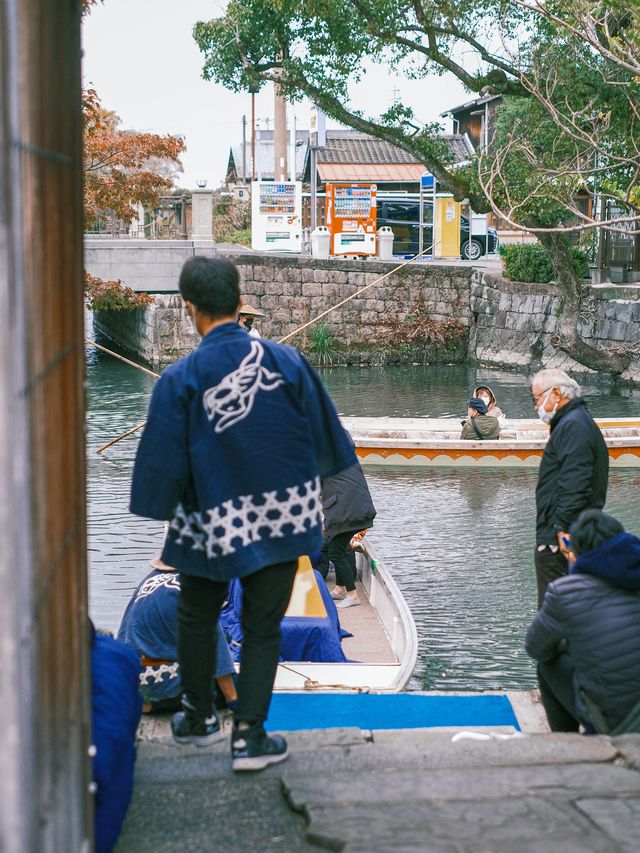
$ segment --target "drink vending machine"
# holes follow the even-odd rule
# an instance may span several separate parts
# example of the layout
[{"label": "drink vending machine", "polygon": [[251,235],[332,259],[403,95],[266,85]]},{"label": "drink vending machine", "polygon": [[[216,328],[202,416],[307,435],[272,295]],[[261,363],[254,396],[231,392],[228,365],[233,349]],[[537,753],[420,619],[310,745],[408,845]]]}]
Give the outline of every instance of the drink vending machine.
[{"label": "drink vending machine", "polygon": [[300,182],[255,181],[252,185],[252,248],[256,250],[271,251],[287,251],[300,252],[302,247],[302,188]]},{"label": "drink vending machine", "polygon": [[331,255],[376,255],[376,198],[377,188],[375,184],[328,184],[326,186],[326,224],[331,234]]}]

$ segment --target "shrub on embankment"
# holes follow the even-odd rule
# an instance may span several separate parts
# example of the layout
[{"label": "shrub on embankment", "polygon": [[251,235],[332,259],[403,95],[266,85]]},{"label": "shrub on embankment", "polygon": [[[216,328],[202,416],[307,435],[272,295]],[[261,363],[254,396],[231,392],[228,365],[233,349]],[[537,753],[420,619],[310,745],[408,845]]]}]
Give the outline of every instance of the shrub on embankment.
[{"label": "shrub on embankment", "polygon": [[[501,246],[499,251],[504,263],[504,277],[512,281],[531,283],[550,283],[554,277],[553,265],[549,253],[545,247],[538,243],[524,243]],[[583,278],[587,277],[589,260],[587,254],[576,246],[572,246],[570,250],[571,261],[578,277]]]},{"label": "shrub on embankment", "polygon": [[104,280],[93,276],[85,271],[85,302],[88,308],[93,311],[130,311],[144,308],[154,303],[153,294],[137,292],[123,285],[120,280],[116,281]]}]

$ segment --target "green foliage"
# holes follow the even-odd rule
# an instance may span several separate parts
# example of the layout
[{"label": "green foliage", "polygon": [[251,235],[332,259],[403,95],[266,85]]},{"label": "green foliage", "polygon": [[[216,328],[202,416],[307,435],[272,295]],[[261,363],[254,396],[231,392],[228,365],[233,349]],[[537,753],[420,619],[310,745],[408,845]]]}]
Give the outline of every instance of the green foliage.
[{"label": "green foliage", "polygon": [[224,242],[247,246],[251,246],[251,230],[247,228],[245,229],[232,229],[217,238],[220,242]]},{"label": "green foliage", "polygon": [[322,324],[316,324],[310,328],[308,336],[310,350],[313,355],[316,362],[321,365],[329,365],[333,363],[333,356],[334,339],[328,327]]},{"label": "green foliage", "polygon": [[[468,197],[476,211],[488,210],[486,187],[492,201],[526,227],[565,227],[575,221],[574,199],[578,191],[610,192],[615,199],[636,201],[640,159],[633,139],[637,135],[640,76],[627,71],[610,58],[618,54],[637,59],[637,0],[554,0],[533,10],[505,0],[315,0],[230,0],[221,16],[195,24],[194,37],[204,57],[203,76],[236,91],[259,89],[265,81],[278,81],[284,96],[295,101],[306,95],[336,120],[404,148],[427,166],[458,200]],[[452,169],[449,150],[439,137],[440,124],[423,124],[403,100],[380,104],[380,115],[365,115],[350,104],[350,85],[361,80],[371,57],[409,79],[424,79],[433,74],[453,73],[471,93],[504,95],[495,137],[483,164],[484,180],[479,182],[476,161],[464,169]],[[589,17],[606,15],[614,28],[608,36],[599,31],[604,53],[589,43]],[[515,61],[508,42],[517,39],[520,53]],[[597,148],[599,163],[593,174]]]},{"label": "green foliage", "polygon": [[123,285],[121,281],[108,281],[97,278],[85,272],[85,303],[91,311],[128,311],[142,309],[153,303],[153,295],[146,293],[139,293]]},{"label": "green foliage", "polygon": [[589,269],[589,256],[587,252],[577,246],[572,246],[570,249],[571,262],[576,274],[579,279],[584,279],[588,277]]},{"label": "green foliage", "polygon": [[[548,250],[542,245],[538,243],[525,243],[500,246],[499,251],[504,263],[504,269],[505,277],[512,281],[534,283],[549,283],[554,277],[554,270],[552,260]],[[569,250],[572,265],[578,279],[586,278],[588,271],[588,255],[581,249],[573,245]]]},{"label": "green foliage", "polygon": [[513,244],[500,246],[499,251],[504,263],[504,269],[505,277],[513,281],[536,283],[549,283],[553,277],[553,266],[548,251],[540,244],[524,243],[522,244]]}]

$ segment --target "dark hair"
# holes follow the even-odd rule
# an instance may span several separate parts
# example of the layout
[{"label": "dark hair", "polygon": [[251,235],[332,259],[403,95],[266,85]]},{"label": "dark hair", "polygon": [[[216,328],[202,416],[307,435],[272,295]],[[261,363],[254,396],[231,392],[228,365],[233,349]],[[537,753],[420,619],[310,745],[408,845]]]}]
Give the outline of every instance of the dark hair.
[{"label": "dark hair", "polygon": [[583,553],[593,550],[618,534],[624,532],[624,527],[618,520],[600,510],[594,509],[589,509],[583,511],[571,526],[569,531],[571,540],[572,549],[577,556]]},{"label": "dark hair", "polygon": [[192,303],[203,313],[212,318],[232,316],[238,310],[240,302],[239,276],[236,266],[229,260],[219,257],[194,256],[185,262],[180,273],[179,288],[183,299]]},{"label": "dark hair", "polygon": [[481,398],[473,397],[467,401],[467,408],[471,408],[476,410],[480,414],[486,414],[488,410],[486,403]]}]

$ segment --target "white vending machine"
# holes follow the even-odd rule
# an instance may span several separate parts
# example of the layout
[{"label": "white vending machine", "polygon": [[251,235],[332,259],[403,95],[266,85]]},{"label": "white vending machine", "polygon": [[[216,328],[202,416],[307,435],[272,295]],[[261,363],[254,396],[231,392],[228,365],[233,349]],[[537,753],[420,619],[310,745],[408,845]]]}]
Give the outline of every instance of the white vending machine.
[{"label": "white vending machine", "polygon": [[302,182],[255,181],[252,185],[252,249],[262,251],[279,251],[302,252]]}]

